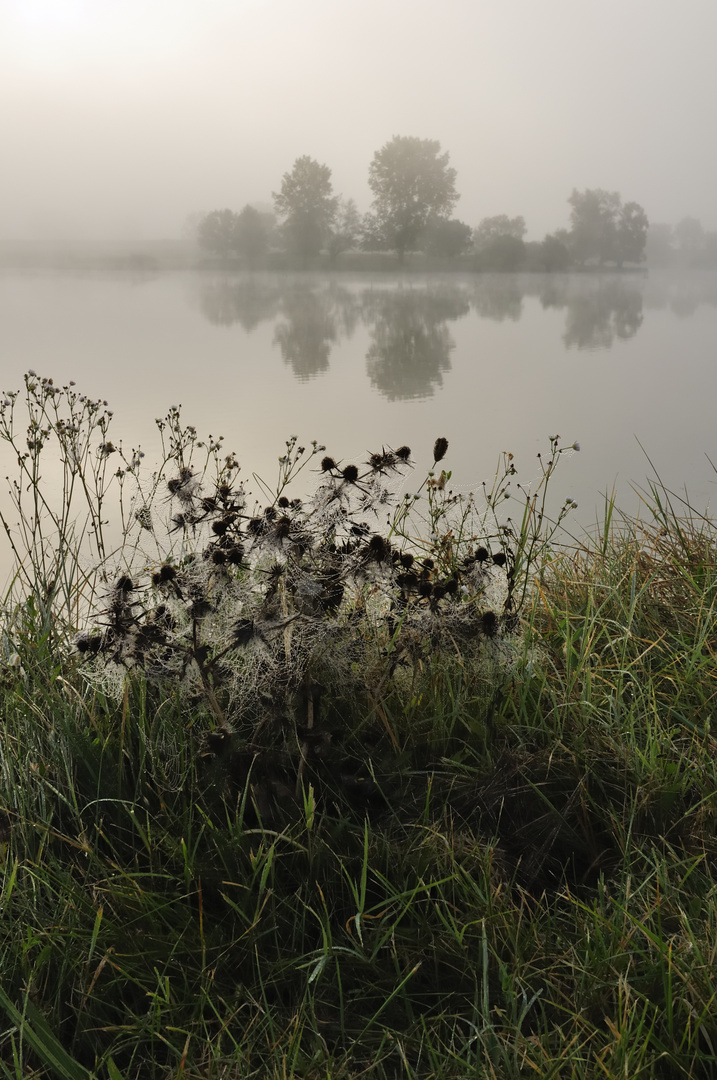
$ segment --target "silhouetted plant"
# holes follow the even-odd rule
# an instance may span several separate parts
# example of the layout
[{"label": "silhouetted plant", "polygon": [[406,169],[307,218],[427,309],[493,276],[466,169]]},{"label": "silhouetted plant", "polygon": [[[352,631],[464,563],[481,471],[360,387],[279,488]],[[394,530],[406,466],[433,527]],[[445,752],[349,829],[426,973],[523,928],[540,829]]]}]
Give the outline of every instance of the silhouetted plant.
[{"label": "silhouetted plant", "polygon": [[73,381],[59,388],[50,378],[40,378],[31,369],[24,377],[24,391],[5,391],[0,402],[0,440],[8,444],[17,464],[17,474],[7,479],[11,509],[0,510],[0,518],[15,558],[15,581],[20,583],[23,594],[31,596],[45,625],[51,627],[60,611],[64,626],[76,619],[81,596],[91,587],[98,567],[108,556],[106,501],[113,476],[110,459],[117,454],[126,472],[134,472],[139,466],[140,451],[133,451],[129,458],[108,438],[112,414],[105,401],[93,400],[75,390]]},{"label": "silhouetted plant", "polygon": [[[237,457],[225,452],[222,437],[202,440],[174,406],[157,424],[162,444],[162,463],[146,478],[141,470],[141,450],[128,455],[107,436],[112,413],[102,404],[28,373],[25,392],[30,421],[22,453],[16,394],[7,395],[0,414],[2,435],[17,453],[20,477],[11,488],[20,523],[15,532],[4,518],[25,584],[44,591],[65,635],[74,628],[76,647],[91,680],[107,688],[122,688],[127,672],[140,672],[151,682],[175,687],[212,711],[215,727],[255,732],[271,712],[312,727],[319,695],[365,702],[367,712],[376,712],[394,744],[397,740],[380,702],[390,693],[410,693],[420,669],[438,655],[496,658],[506,636],[514,632],[533,568],[559,522],[548,526],[544,506],[548,482],[564,449],[554,437],[535,492],[511,485],[517,469],[507,454],[490,488],[484,486],[481,501],[452,492],[450,471],[436,469],[449,449],[445,436],[434,440],[433,467],[415,493],[398,496],[398,483],[412,467],[409,447],[381,447],[360,463],[339,461],[315,441],[307,449],[292,436],[280,458],[275,488],[256,477],[260,499],[253,500],[242,482]],[[46,493],[40,463],[55,440],[64,477],[56,508]],[[120,531],[112,557],[108,554],[106,500],[113,481],[119,497]],[[317,483],[312,493],[296,497],[289,489],[313,462]],[[506,498],[520,501],[520,523],[502,516]],[[120,467],[111,473],[107,462],[115,455]],[[79,492],[85,517],[77,519]],[[559,521],[573,504],[565,502]]]}]

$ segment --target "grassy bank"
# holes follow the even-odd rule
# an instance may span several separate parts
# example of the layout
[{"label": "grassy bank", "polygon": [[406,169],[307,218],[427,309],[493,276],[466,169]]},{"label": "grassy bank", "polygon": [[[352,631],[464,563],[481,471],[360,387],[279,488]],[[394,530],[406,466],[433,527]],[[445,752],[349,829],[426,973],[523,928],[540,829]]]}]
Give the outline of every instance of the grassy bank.
[{"label": "grassy bank", "polygon": [[[400,500],[385,530],[352,532],[408,458],[405,448],[382,451],[358,468],[288,444],[279,482],[252,510],[242,498],[231,456],[202,442],[169,413],[166,470],[128,502],[135,458],[122,459],[126,520],[138,529],[121,555],[80,559],[79,541],[101,542],[103,514],[82,522],[35,501],[24,536],[24,576],[19,575],[4,616],[0,798],[4,872],[0,897],[0,1075],[11,1077],[359,1078],[717,1077],[715,743],[711,727],[715,681],[715,528],[654,487],[642,523],[608,516],[601,536],[563,549],[542,518],[544,490],[524,494],[522,518],[507,526],[498,509],[515,472],[509,459],[478,512],[452,495],[439,438],[432,471],[411,501],[411,515],[425,507],[421,530]],[[85,444],[79,399],[70,446],[89,446],[84,473],[91,508],[106,498],[108,434],[91,402]],[[319,473],[319,495],[294,506],[286,492],[307,459]],[[60,396],[29,375],[25,393],[48,416]],[[150,560],[139,543],[154,544],[164,506],[170,543]],[[543,468],[547,484],[563,450],[553,440]],[[5,443],[21,429],[5,413]],[[78,596],[90,601],[77,635]]]}]

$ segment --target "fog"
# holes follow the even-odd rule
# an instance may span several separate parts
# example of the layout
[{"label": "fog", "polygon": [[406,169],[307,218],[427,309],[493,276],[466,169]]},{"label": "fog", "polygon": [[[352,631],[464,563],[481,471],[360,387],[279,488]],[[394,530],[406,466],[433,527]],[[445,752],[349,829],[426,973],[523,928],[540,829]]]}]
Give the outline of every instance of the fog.
[{"label": "fog", "polygon": [[573,188],[602,187],[642,203],[651,221],[672,221],[691,213],[714,230],[717,169],[714,132],[716,8],[713,0],[485,0],[194,0],[0,0],[0,134],[3,156],[0,241],[147,239],[179,236],[187,215],[226,206],[237,210],[248,202],[268,202],[297,157],[306,154],[331,167],[335,192],[355,199],[361,212],[369,208],[368,166],[375,151],[396,134],[438,139],[457,171],[457,216],[473,226],[486,215],[524,215],[531,240],[568,223],[567,198]]}]

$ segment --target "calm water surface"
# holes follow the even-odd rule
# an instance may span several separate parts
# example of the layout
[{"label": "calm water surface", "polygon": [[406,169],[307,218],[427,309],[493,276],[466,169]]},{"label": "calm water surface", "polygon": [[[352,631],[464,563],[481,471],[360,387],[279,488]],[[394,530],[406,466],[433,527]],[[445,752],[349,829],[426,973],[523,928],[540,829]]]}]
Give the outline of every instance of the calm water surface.
[{"label": "calm water surface", "polygon": [[227,448],[237,452],[246,476],[255,471],[271,481],[286,439],[295,432],[303,442],[316,438],[347,463],[384,444],[412,446],[419,471],[428,466],[434,437],[445,434],[452,444],[445,465],[454,469],[455,487],[468,492],[493,476],[501,450],[514,452],[521,482],[533,482],[540,472],[536,454],[547,449],[547,436],[559,433],[566,444],[578,439],[582,451],[565,458],[554,480],[555,506],[569,496],[580,503],[575,522],[591,524],[606,492],[616,489],[620,506],[633,513],[639,503],[631,485],[644,485],[650,468],[640,443],[668,485],[688,492],[702,508],[717,490],[717,478],[705,456],[717,461],[714,415],[717,398],[717,277],[684,280],[647,276],[313,276],[172,274],[150,277],[85,276],[5,272],[0,278],[0,341],[3,389],[18,388],[28,367],[108,401],[115,412],[113,438],[156,451],[155,419],[176,403],[201,434],[225,434]]}]

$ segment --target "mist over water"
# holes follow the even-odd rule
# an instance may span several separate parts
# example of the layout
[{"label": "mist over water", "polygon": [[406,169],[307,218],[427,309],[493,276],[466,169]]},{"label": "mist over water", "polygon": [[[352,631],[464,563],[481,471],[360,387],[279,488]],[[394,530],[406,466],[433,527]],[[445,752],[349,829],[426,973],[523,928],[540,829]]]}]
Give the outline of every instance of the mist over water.
[{"label": "mist over water", "polygon": [[644,485],[652,459],[666,485],[680,491],[686,484],[696,506],[705,507],[715,490],[715,475],[704,454],[713,456],[713,404],[717,390],[714,343],[717,332],[717,277],[703,275],[690,279],[635,275],[360,276],[255,274],[68,275],[7,272],[0,279],[0,347],[4,356],[3,389],[19,388],[28,367],[62,384],[73,378],[82,392],[108,401],[115,414],[112,436],[127,448],[142,444],[150,464],[159,449],[154,419],[181,402],[185,421],[195,425],[202,436],[224,434],[228,450],[236,451],[250,488],[254,471],[272,485],[286,440],[295,433],[304,444],[315,438],[343,462],[360,461],[381,445],[411,445],[416,463],[416,484],[430,464],[430,450],[438,434],[451,440],[446,462],[456,491],[476,490],[493,476],[502,450],[515,453],[519,482],[533,484],[541,474],[537,453],[547,451],[548,436],[559,433],[565,445],[579,440],[581,452],[564,459],[552,483],[554,510],[568,497],[579,502],[573,525],[588,526],[601,514],[602,494],[616,488],[618,503],[631,513],[640,507],[631,484]]}]

